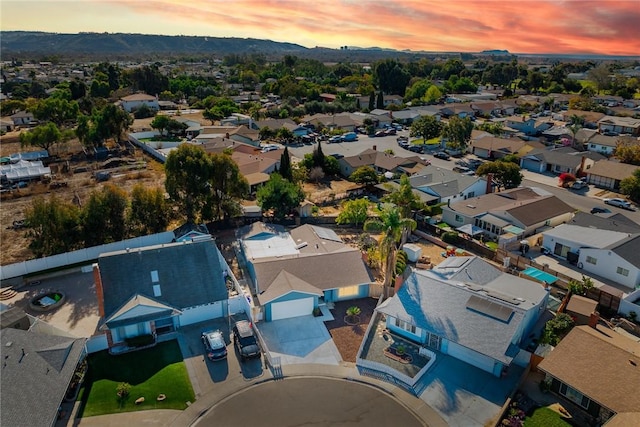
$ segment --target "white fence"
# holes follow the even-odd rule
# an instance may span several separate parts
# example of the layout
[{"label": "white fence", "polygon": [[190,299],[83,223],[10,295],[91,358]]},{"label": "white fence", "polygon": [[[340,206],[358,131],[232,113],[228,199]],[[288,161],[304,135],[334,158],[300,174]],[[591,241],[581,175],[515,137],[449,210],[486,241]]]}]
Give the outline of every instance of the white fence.
[{"label": "white fence", "polygon": [[33,274],[70,265],[75,265],[94,262],[102,253],[124,250],[127,248],[137,248],[168,243],[170,243],[175,237],[172,231],[170,231],[129,239],[123,241],[106,244],[42,258],[35,259],[3,266],[0,267],[0,280],[5,280]]}]

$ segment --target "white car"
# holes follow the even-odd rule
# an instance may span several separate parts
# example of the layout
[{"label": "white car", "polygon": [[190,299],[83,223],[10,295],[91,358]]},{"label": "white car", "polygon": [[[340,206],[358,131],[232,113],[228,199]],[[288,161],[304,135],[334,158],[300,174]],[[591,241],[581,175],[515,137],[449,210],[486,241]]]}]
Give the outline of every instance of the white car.
[{"label": "white car", "polygon": [[264,147],[263,145],[261,152],[264,153],[271,151],[274,151],[279,149],[280,148],[276,145],[265,145]]},{"label": "white car", "polygon": [[636,209],[631,203],[623,199],[619,198],[610,198],[608,199],[606,198],[602,200],[606,204],[628,210],[635,211]]}]

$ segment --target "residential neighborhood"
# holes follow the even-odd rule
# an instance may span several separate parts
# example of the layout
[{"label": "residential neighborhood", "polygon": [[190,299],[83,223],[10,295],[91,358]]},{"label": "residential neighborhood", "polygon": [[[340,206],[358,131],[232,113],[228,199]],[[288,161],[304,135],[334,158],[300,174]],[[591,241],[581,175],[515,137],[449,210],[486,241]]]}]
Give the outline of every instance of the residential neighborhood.
[{"label": "residential neighborhood", "polygon": [[640,371],[640,70],[637,59],[567,60],[512,54],[425,54],[417,58],[371,56],[370,61],[336,61],[280,52],[277,56],[198,54],[147,59],[86,59],[46,61],[26,56],[2,57],[0,167],[2,206],[0,289],[1,424],[9,426],[203,425],[256,425],[599,426],[638,426]]}]

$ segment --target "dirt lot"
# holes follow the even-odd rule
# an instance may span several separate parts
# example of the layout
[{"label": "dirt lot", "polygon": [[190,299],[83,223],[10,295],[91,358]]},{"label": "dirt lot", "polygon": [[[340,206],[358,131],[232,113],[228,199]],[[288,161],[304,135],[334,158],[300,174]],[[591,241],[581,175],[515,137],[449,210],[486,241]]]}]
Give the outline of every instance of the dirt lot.
[{"label": "dirt lot", "polygon": [[[374,298],[364,298],[354,300],[335,302],[335,307],[331,311],[334,317],[334,321],[324,322],[343,360],[347,362],[356,362],[356,356],[360,345],[362,341],[378,300]],[[345,321],[346,310],[352,306],[358,306],[361,311],[359,325],[348,325]]]}]

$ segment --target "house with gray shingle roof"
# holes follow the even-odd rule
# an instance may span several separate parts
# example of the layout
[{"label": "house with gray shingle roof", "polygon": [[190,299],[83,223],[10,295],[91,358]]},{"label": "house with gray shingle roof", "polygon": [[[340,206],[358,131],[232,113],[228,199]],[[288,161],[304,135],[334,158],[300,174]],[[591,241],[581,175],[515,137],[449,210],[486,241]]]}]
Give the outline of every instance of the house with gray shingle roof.
[{"label": "house with gray shingle roof", "polygon": [[340,168],[340,173],[347,178],[360,167],[365,166],[371,166],[377,173],[382,174],[387,172],[396,173],[413,173],[421,167],[430,164],[427,160],[416,156],[412,156],[407,158],[397,156],[373,149],[366,149],[360,153],[352,156],[341,157],[338,161]]},{"label": "house with gray shingle roof", "polygon": [[555,196],[540,190],[526,187],[487,194],[443,206],[442,220],[454,228],[469,224],[482,228],[486,234],[493,238],[509,233],[522,237],[534,234],[539,230],[548,226],[555,226],[568,221],[572,218],[574,209]]},{"label": "house with gray shingle roof", "polygon": [[562,147],[564,148],[550,149],[544,148],[532,150],[520,158],[520,167],[527,170],[538,173],[547,172],[552,172],[558,174],[564,173],[577,174],[580,172],[586,172],[595,162],[605,158],[601,155],[593,152],[580,152],[569,147]]},{"label": "house with gray shingle roof", "polygon": [[[613,281],[632,290],[637,289],[640,285],[640,258],[638,255],[640,252],[640,233],[628,234],[623,234],[613,241],[608,240],[608,245],[604,246],[584,247],[580,248],[578,266],[584,269],[587,273],[591,273]],[[608,235],[612,235],[616,232],[607,231]],[[591,235],[594,230],[587,230]]]},{"label": "house with gray shingle roof", "polygon": [[127,350],[127,339],[143,335],[151,335],[155,341],[158,334],[173,332],[180,327],[226,315],[228,295],[225,278],[231,274],[226,263],[210,235],[206,235],[187,241],[126,250],[102,254],[94,266],[99,312],[101,319],[99,329],[106,333],[110,351],[115,352]]},{"label": "house with gray shingle roof", "polygon": [[59,417],[59,410],[76,370],[86,355],[85,346],[86,339],[73,338],[66,336],[52,335],[20,329],[5,328],[0,331],[1,352],[2,356],[0,406],[0,426],[54,426]]},{"label": "house with gray shingle roof", "polygon": [[640,119],[628,117],[610,116],[606,116],[598,121],[598,131],[602,133],[611,132],[618,134],[629,134],[633,136],[640,136]]},{"label": "house with gray shingle roof", "polygon": [[333,230],[311,225],[304,225],[287,232],[283,228],[262,223],[254,223],[238,230],[237,235],[241,243],[241,249],[247,265],[247,269],[265,320],[270,321],[312,314],[313,310],[326,303],[365,297],[369,295],[369,286],[373,279],[358,249],[346,245]]},{"label": "house with gray shingle roof", "polygon": [[377,307],[376,311],[385,315],[387,329],[425,347],[456,358],[499,377],[515,360],[527,344],[528,337],[545,308],[549,294],[540,284],[505,273],[480,258],[474,257],[449,257],[431,270],[415,270],[393,297],[386,300]]},{"label": "house with gray shingle roof", "polygon": [[620,182],[624,179],[632,176],[640,167],[626,163],[622,163],[612,160],[604,159],[595,163],[587,172],[587,182],[601,188],[604,188],[614,190],[618,190],[620,186]]}]

